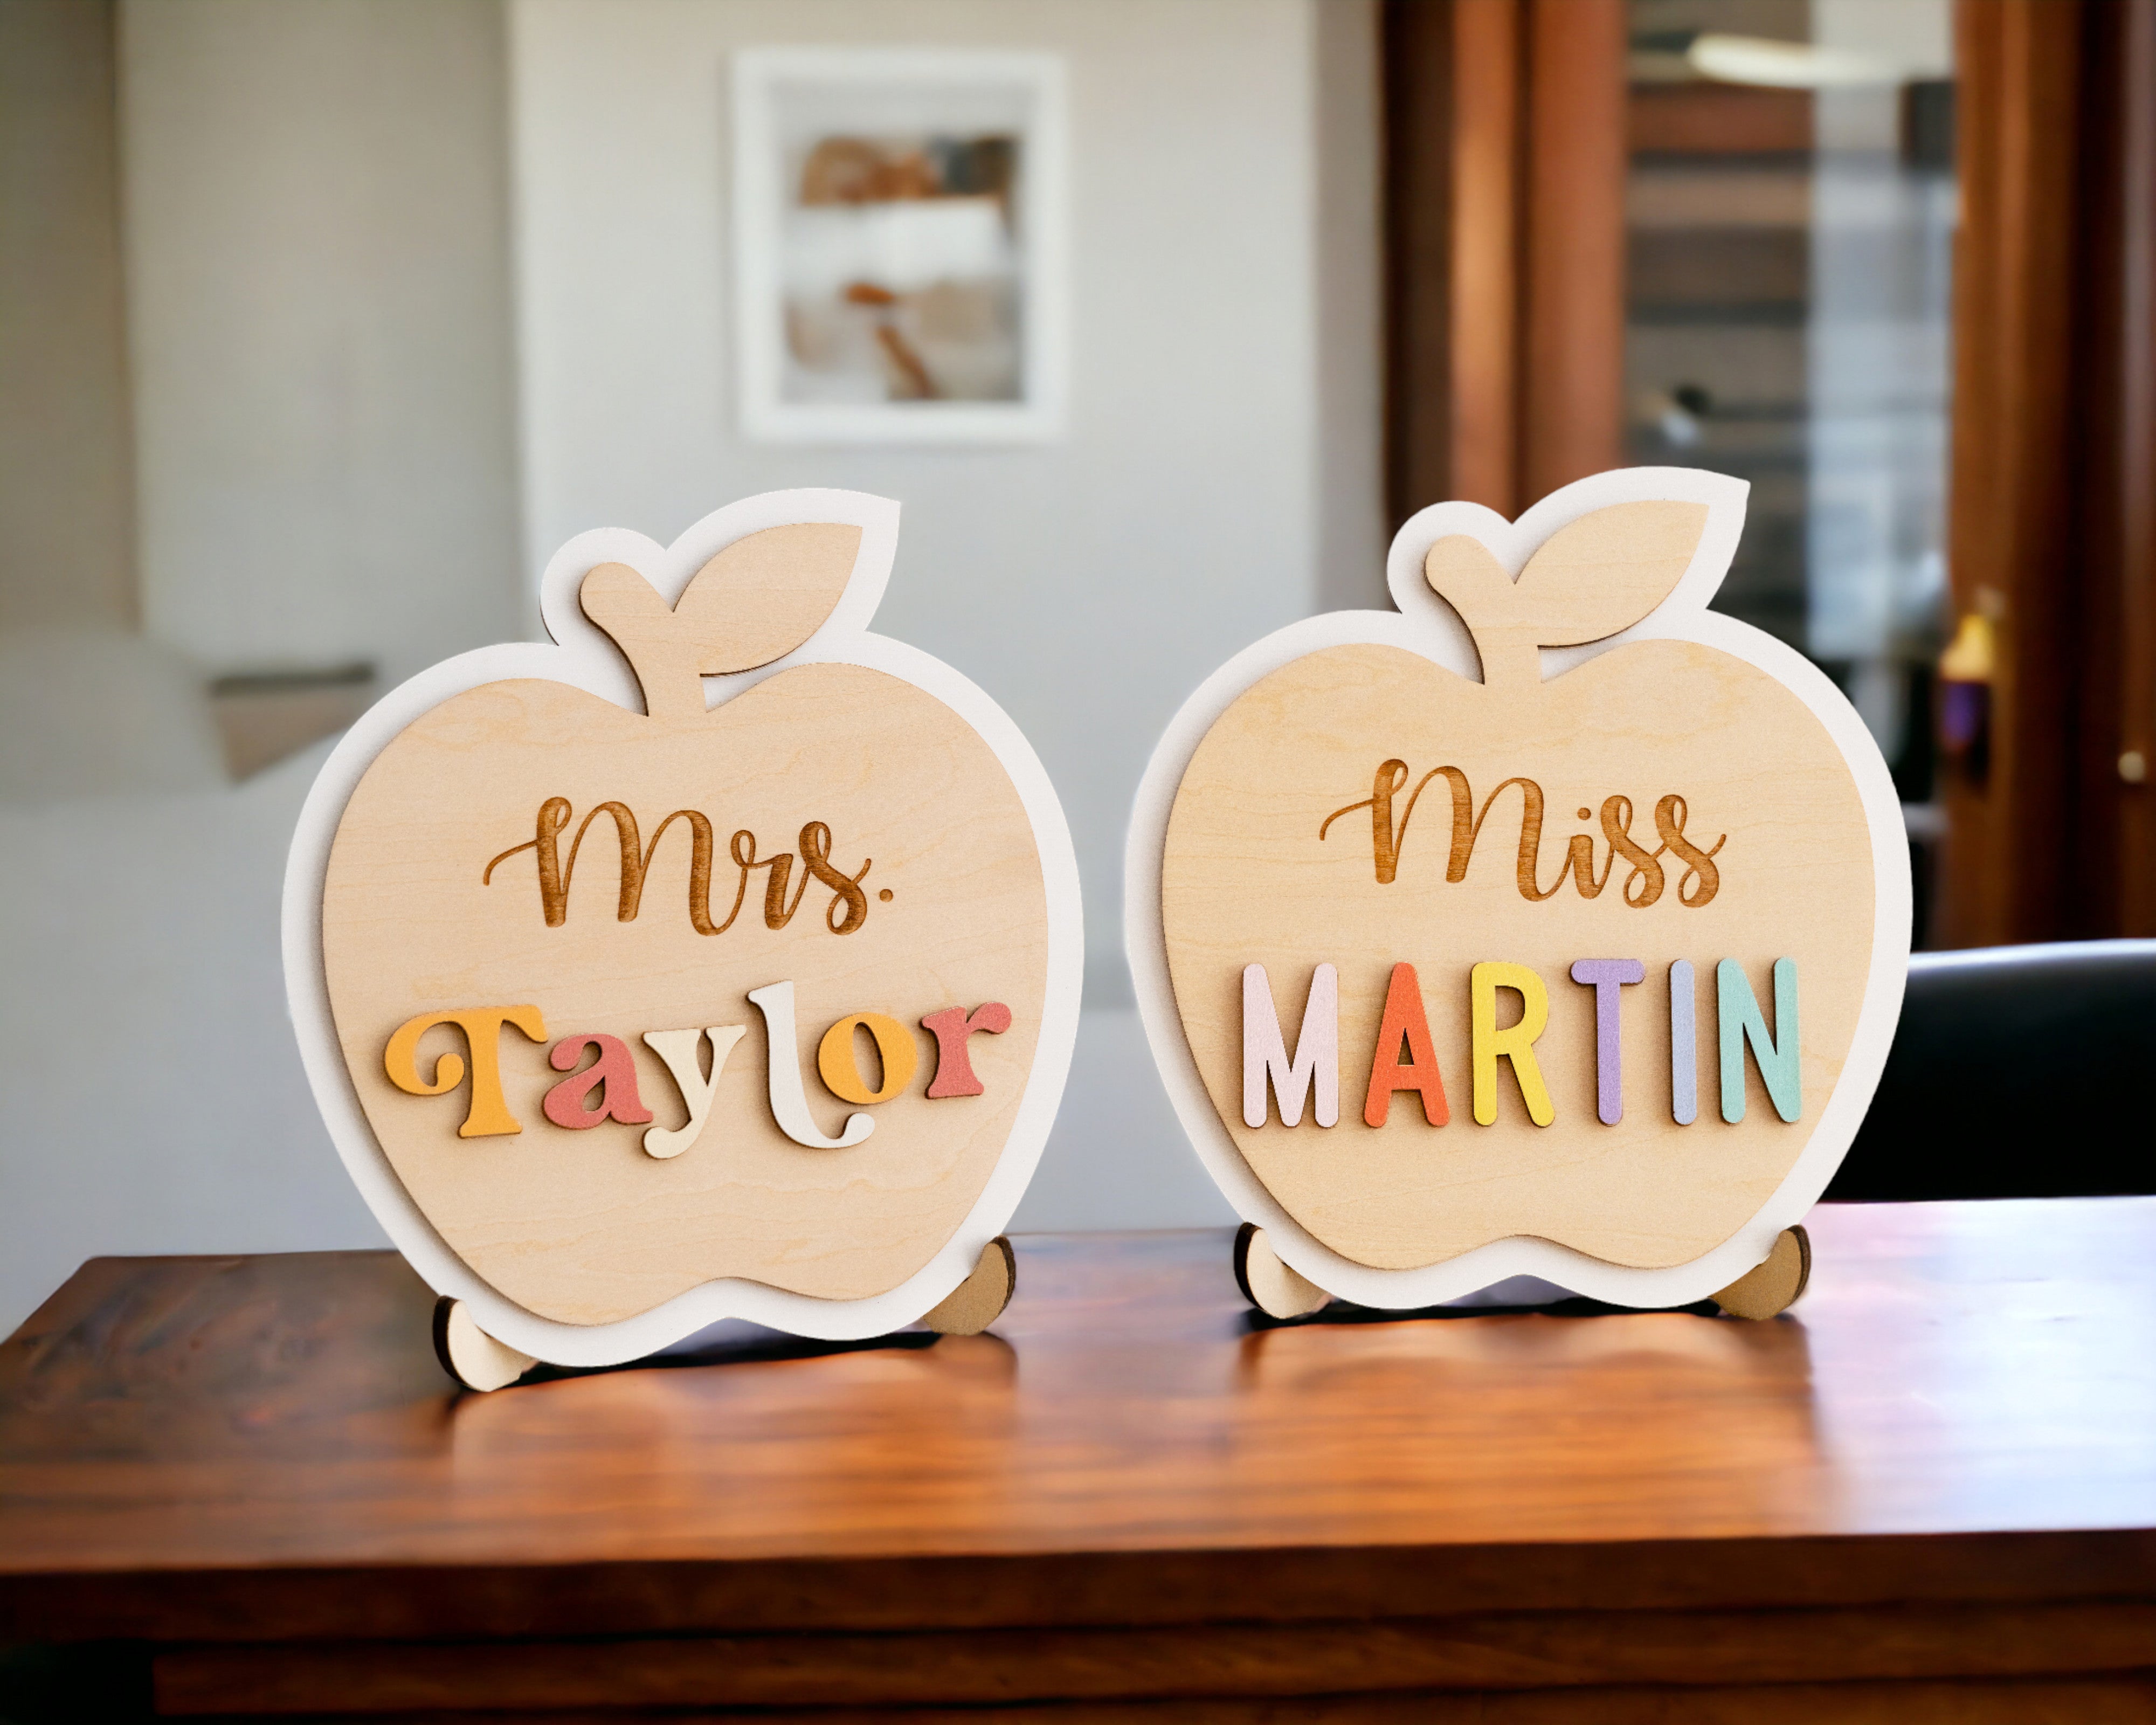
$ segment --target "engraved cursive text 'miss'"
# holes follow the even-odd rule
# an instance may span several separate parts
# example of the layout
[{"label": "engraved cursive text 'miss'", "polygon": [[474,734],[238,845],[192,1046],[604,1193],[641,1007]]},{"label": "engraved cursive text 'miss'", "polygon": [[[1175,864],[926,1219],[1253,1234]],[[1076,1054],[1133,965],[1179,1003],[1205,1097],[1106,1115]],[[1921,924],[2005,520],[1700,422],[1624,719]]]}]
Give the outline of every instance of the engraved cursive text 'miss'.
[{"label": "engraved cursive text 'miss'", "polygon": [[[1546,799],[1540,784],[1522,776],[1505,779],[1488,793],[1476,809],[1466,774],[1456,765],[1435,768],[1415,782],[1394,822],[1394,803],[1411,775],[1404,761],[1391,757],[1376,768],[1370,795],[1331,812],[1317,830],[1322,842],[1336,820],[1360,809],[1370,810],[1375,880],[1382,886],[1394,881],[1411,818],[1421,793],[1434,778],[1444,778],[1452,795],[1450,840],[1445,878],[1454,884],[1464,880],[1482,826],[1500,795],[1517,787],[1521,793],[1522,815],[1515,871],[1518,891],[1530,901],[1544,901],[1559,891],[1568,875],[1581,896],[1591,899],[1601,894],[1620,857],[1630,867],[1619,891],[1626,906],[1643,909],[1661,898],[1667,883],[1665,855],[1682,865],[1675,897],[1687,908],[1705,906],[1720,890],[1720,872],[1713,860],[1727,841],[1725,833],[1703,850],[1686,838],[1687,801],[1674,793],[1656,802],[1653,819],[1661,842],[1650,851],[1630,834],[1635,804],[1623,794],[1609,796],[1599,807],[1599,825],[1609,848],[1598,874],[1594,837],[1585,833],[1571,835],[1554,878],[1546,889],[1538,886],[1538,862]],[[1590,809],[1582,807],[1578,818],[1589,819]]]}]

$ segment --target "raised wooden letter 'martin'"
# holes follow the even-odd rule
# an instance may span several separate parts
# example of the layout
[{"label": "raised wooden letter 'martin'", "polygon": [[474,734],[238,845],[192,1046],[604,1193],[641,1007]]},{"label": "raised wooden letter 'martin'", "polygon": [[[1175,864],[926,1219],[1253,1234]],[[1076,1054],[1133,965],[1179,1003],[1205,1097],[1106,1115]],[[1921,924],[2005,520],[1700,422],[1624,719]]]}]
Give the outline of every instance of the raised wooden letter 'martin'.
[{"label": "raised wooden letter 'martin'", "polygon": [[591,1366],[636,1358],[729,1317],[834,1339],[879,1334],[919,1321],[947,1332],[981,1327],[1009,1297],[1015,1260],[999,1234],[1026,1187],[1057,1108],[1076,1026],[1083,950],[1075,855],[1060,805],[1036,757],[1008,716],[948,665],[869,629],[896,549],[897,505],[855,492],[803,490],[753,497],[706,516],[669,547],[619,529],[583,533],[553,556],[541,583],[542,614],[556,644],[491,647],[435,665],[382,699],[324,766],[303,814],[288,865],[284,916],[287,983],[312,1086],[341,1157],[384,1228],[444,1300],[436,1344],[454,1376],[474,1389],[505,1384],[535,1361]]},{"label": "raised wooden letter 'martin'", "polygon": [[[1302,1316],[1331,1296],[1390,1309],[1419,1308],[1523,1275],[1614,1303],[1663,1307],[1713,1297],[1739,1316],[1768,1317],[1800,1293],[1810,1250],[1798,1224],[1830,1178],[1866,1107],[1894,1030],[1907,964],[1910,901],[1907,843],[1889,772],[1856,711],[1816,667],[1760,630],[1707,610],[1743,531],[1746,485],[1699,470],[1635,468],[1580,480],[1510,521],[1475,504],[1440,503],[1414,516],[1393,542],[1387,573],[1397,613],[1340,612],[1283,629],[1239,655],[1192,695],[1158,746],[1138,795],[1126,859],[1126,939],[1149,1041],[1182,1122],[1209,1171],[1246,1220],[1236,1265],[1244,1289],[1276,1317]],[[1470,1108],[1447,1110],[1445,1072],[1466,1077]],[[1307,998],[1299,1037],[1285,1036],[1293,1002]]]}]

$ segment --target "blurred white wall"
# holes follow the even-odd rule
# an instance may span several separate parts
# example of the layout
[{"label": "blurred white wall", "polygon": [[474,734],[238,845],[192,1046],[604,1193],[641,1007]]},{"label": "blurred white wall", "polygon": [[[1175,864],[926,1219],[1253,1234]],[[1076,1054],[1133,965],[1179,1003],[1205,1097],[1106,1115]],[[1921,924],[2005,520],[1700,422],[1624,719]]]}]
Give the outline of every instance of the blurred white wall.
[{"label": "blurred white wall", "polygon": [[[1356,593],[1383,603],[1378,462],[1375,54],[1372,8],[1331,0],[511,0],[525,517],[532,567],[570,534],[599,523],[632,526],[664,540],[725,500],[783,485],[839,485],[903,500],[900,560],[877,626],[947,660],[988,690],[1025,730],[1059,788],[1077,840],[1088,922],[1088,1009],[1065,1109],[1019,1226],[1172,1225],[1231,1219],[1174,1124],[1137,1026],[1121,953],[1122,845],[1130,798],[1154,740],[1180,701],[1214,667],[1256,636]],[[1067,436],[1045,447],[978,449],[806,449],[751,444],[738,432],[729,318],[727,54],[742,46],[831,43],[1026,48],[1065,57],[1070,131],[1070,381]],[[1319,198],[1320,141],[1341,182]]]},{"label": "blurred white wall", "polygon": [[1390,540],[1384,495],[1384,421],[1381,67],[1378,0],[1315,0],[1312,11],[1315,108],[1312,146],[1317,188],[1315,238],[1317,281],[1317,610],[1392,608],[1383,566]]},{"label": "blurred white wall", "polygon": [[[121,0],[119,82],[143,612],[150,633],[211,667],[374,658],[393,678],[476,643],[531,632],[532,582],[554,545],[590,526],[629,525],[662,538],[740,495],[803,483],[862,488],[904,501],[900,562],[880,626],[949,660],[987,688],[1029,732],[1066,802],[1088,895],[1088,1006],[1064,1112],[1017,1227],[1172,1226],[1230,1219],[1168,1111],[1137,1027],[1119,949],[1121,849],[1129,798],[1158,729],[1202,676],[1258,635],[1319,608],[1381,603],[1374,7],[1364,0]],[[41,1097],[0,1139],[0,1333],[90,1253],[289,1249],[381,1243],[313,1114],[285,1019],[275,943],[282,853],[319,748],[241,786],[0,809],[0,1047]],[[924,43],[1047,49],[1067,56],[1072,135],[1072,343],[1068,436],[1047,448],[979,451],[758,449],[738,439],[727,342],[726,54],[737,45],[792,42]]]},{"label": "blurred white wall", "polygon": [[[142,622],[147,640],[18,633],[0,644],[9,746],[0,751],[0,1043],[27,1098],[0,1140],[0,1332],[10,1328],[87,1255],[377,1245],[383,1239],[341,1171],[306,1090],[284,1006],[277,921],[284,852],[321,747],[238,786],[223,783],[201,677],[217,670],[373,660],[390,678],[521,629],[508,214],[506,27],[498,0],[122,0],[117,12],[94,0],[0,3],[0,228],[5,396],[0,396],[0,624]],[[154,781],[153,794],[100,794]]]},{"label": "blurred white wall", "polygon": [[[525,517],[533,569],[557,542],[593,524],[630,525],[665,540],[721,501],[762,490],[817,483],[867,490],[904,501],[899,563],[878,626],[949,660],[988,689],[1027,732],[1055,780],[1078,836],[1096,965],[1119,969],[1122,832],[1130,797],[1152,741],[1185,694],[1232,651],[1317,608],[1328,454],[1320,414],[1317,11],[1326,0],[511,0]],[[1050,49],[1066,56],[1071,133],[1071,344],[1069,435],[1046,447],[993,449],[809,449],[751,444],[737,431],[729,316],[726,54],[740,46],[820,42]],[[1373,458],[1365,477],[1373,579],[1380,558]]]},{"label": "blurred white wall", "polygon": [[285,845],[326,742],[239,786],[0,808],[0,1059],[13,1081],[7,1130],[0,1140],[0,1334],[12,1330],[86,1257],[98,1255],[294,1250],[387,1244],[336,1157],[309,1093],[285,1015],[276,920]]},{"label": "blurred white wall", "polygon": [[138,448],[140,566],[146,627],[213,670],[371,660],[392,683],[446,655],[520,631],[503,20],[495,0],[123,0],[119,31],[126,250]]}]

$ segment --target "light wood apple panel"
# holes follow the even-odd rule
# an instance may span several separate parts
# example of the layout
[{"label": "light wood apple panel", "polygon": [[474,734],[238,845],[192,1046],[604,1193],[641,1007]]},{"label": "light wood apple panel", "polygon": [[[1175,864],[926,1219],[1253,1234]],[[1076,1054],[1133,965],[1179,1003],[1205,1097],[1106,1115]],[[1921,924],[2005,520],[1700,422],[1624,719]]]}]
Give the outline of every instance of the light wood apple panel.
[{"label": "light wood apple panel", "polygon": [[[344,814],[330,861],[324,904],[325,960],[338,1035],[367,1117],[398,1177],[453,1250],[502,1294],[543,1317],[587,1325],[629,1317],[713,1278],[737,1276],[821,1298],[857,1299],[897,1286],[947,1242],[982,1191],[1005,1143],[1030,1070],[1045,1001],[1048,918],[1040,863],[1019,793],[987,745],[953,711],[902,679],[831,663],[783,671],[710,712],[676,721],[631,712],[564,685],[527,680],[489,685],[449,700],[404,732],[368,769]],[[640,1039],[645,1031],[742,1024],[697,1142],[664,1161],[643,1152],[640,1126],[562,1130],[541,1115],[541,1096],[557,1081],[544,1047],[505,1029],[499,1054],[518,1135],[459,1139],[467,1092],[421,1098],[393,1089],[382,1068],[387,1038],[420,1012],[515,1003],[538,1005],[551,1038],[595,1030],[621,1037],[636,1054],[642,1098],[660,1127],[680,1127],[686,1113],[672,1080]],[[795,852],[788,900],[802,883],[799,833],[808,821],[829,825],[832,865],[850,875],[868,859],[866,922],[850,934],[830,932],[831,889],[811,878],[790,923],[769,929],[762,913],[767,870],[753,870],[737,918],[722,934],[698,934],[688,916],[690,834],[680,821],[657,844],[634,920],[618,921],[615,824],[602,814],[586,835],[560,927],[547,924],[530,850],[481,875],[491,858],[531,839],[540,805],[556,796],[572,804],[561,857],[588,812],[610,799],[634,811],[644,844],[673,810],[700,809],[714,829],[711,921],[723,922],[740,876],[727,845],[737,829],[753,831],[759,856]],[[788,978],[795,983],[798,1065],[819,1126],[834,1136],[852,1109],[824,1094],[816,1077],[816,1045],[827,1026],[853,1012],[888,1013],[916,1039],[919,1074],[908,1092],[874,1108],[874,1135],[848,1150],[804,1149],[778,1131],[766,1098],[766,1026],[747,992]],[[1012,1009],[1010,1030],[971,1039],[983,1096],[926,1099],[937,1053],[922,1014],[995,999]],[[420,1071],[461,1042],[439,1029],[422,1044]]]},{"label": "light wood apple panel", "polygon": [[[1794,1163],[1842,1070],[1864,994],[1873,936],[1874,887],[1867,829],[1856,784],[1827,731],[1794,695],[1743,660],[1693,642],[1629,643],[1524,692],[1493,691],[1399,648],[1366,644],[1310,654],[1257,682],[1222,715],[1189,762],[1168,824],[1161,891],[1170,971],[1184,1032],[1214,1106],[1258,1179],[1312,1235],[1352,1261],[1381,1268],[1420,1267],[1512,1235],[1538,1235],[1611,1263],[1652,1268],[1690,1261],[1727,1239],[1758,1211]],[[1318,839],[1327,815],[1370,795],[1374,771],[1388,758],[1406,762],[1409,787],[1440,765],[1466,773],[1476,811],[1504,780],[1531,778],[1547,798],[1536,884],[1548,889],[1575,833],[1593,834],[1598,869],[1609,859],[1598,817],[1612,794],[1632,799],[1631,836],[1653,851],[1656,802],[1673,792],[1686,800],[1686,834],[1704,851],[1726,833],[1711,901],[1682,903],[1684,863],[1665,854],[1666,886],[1652,905],[1625,901],[1630,865],[1620,857],[1594,899],[1569,880],[1543,902],[1529,901],[1515,881],[1522,793],[1509,789],[1491,805],[1464,880],[1448,882],[1452,797],[1445,778],[1430,780],[1401,839],[1394,880],[1378,883],[1369,811],[1344,814]],[[1338,1125],[1246,1127],[1242,1118],[1241,973],[1252,962],[1265,965],[1284,1035],[1292,1043],[1315,965],[1338,968],[1341,1083]],[[1719,1115],[1715,964],[1738,959],[1772,1023],[1771,965],[1796,960],[1801,998],[1803,1108],[1797,1123],[1780,1121],[1748,1053],[1746,1119],[1732,1127]],[[1548,990],[1549,1022],[1535,1050],[1557,1116],[1548,1128],[1529,1122],[1508,1063],[1499,1065],[1497,1122],[1472,1120],[1468,975],[1478,961],[1527,963]],[[1384,1127],[1366,1127],[1362,1111],[1387,983],[1398,961],[1417,967],[1452,1117],[1433,1129],[1412,1091],[1396,1096]],[[1612,1127],[1597,1121],[1594,993],[1568,980],[1575,959],[1642,959],[1647,980],[1622,990],[1623,1121]],[[1667,977],[1676,959],[1694,965],[1697,1121],[1672,1121]],[[1518,1018],[1517,996],[1500,995],[1500,1024]]]}]

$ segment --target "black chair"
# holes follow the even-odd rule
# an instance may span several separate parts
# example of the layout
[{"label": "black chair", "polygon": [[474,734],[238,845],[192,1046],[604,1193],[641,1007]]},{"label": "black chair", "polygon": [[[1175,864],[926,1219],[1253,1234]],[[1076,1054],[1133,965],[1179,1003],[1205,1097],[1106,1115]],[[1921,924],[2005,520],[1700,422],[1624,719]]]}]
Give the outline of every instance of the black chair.
[{"label": "black chair", "polygon": [[1876,1098],[1825,1199],[1866,1201],[2156,1194],[2156,940],[2113,940],[1915,954],[1901,1019]]}]

